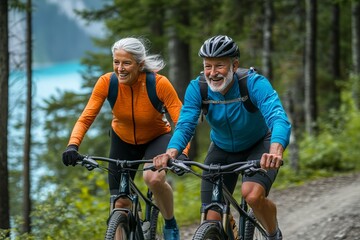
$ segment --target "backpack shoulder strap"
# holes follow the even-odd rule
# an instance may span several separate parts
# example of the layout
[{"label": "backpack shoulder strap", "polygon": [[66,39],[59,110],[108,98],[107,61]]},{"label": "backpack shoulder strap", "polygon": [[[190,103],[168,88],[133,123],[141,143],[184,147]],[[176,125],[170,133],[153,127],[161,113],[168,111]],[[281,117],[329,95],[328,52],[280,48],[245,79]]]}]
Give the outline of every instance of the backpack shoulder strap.
[{"label": "backpack shoulder strap", "polygon": [[163,102],[158,98],[156,91],[156,86],[155,73],[151,72],[146,72],[146,86],[148,95],[152,104],[157,111],[161,113],[166,113],[167,111],[165,107]]},{"label": "backpack shoulder strap", "polygon": [[204,73],[202,72],[201,71],[200,76],[199,83],[200,91],[202,102],[201,104],[202,114],[206,115],[208,111],[209,103],[205,103],[203,102],[208,100],[208,86],[204,76]]},{"label": "backpack shoulder strap", "polygon": [[[236,72],[236,74],[238,78],[238,81],[241,97],[246,100],[244,101],[243,102],[245,107],[247,111],[253,113],[257,111],[258,109],[251,101],[248,91],[247,84],[248,73],[249,69],[238,68],[238,69]],[[256,70],[254,68],[250,68],[250,70],[254,71],[255,74]]]},{"label": "backpack shoulder strap", "polygon": [[108,95],[107,99],[112,109],[114,106],[117,98],[118,92],[118,81],[117,77],[115,73],[112,73],[110,78],[110,82],[108,91]]}]

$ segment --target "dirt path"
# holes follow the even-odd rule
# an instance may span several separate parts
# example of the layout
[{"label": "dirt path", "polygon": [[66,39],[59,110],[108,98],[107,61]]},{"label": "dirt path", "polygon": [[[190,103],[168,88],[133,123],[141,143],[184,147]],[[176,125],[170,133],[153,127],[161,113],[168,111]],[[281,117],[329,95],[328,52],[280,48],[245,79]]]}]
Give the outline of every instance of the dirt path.
[{"label": "dirt path", "polygon": [[[282,230],[284,240],[360,240],[360,173],[329,178],[313,181],[298,187],[293,187],[283,190],[273,190],[269,197],[277,204],[278,212],[279,224]],[[196,226],[188,226],[181,229],[182,239],[187,240],[192,238]]]}]

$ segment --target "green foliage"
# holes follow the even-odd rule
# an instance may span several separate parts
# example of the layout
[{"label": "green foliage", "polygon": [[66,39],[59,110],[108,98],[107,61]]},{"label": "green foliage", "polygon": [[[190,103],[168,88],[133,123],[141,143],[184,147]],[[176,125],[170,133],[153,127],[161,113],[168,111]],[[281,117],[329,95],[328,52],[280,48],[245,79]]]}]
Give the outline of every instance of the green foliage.
[{"label": "green foliage", "polygon": [[[79,202],[75,195],[65,189],[59,189],[63,193],[59,196],[52,195],[47,198],[47,201],[37,206],[32,215],[35,227],[36,225],[38,227],[33,230],[33,235],[42,239],[72,239],[97,238],[101,237],[106,225],[103,221],[99,221],[99,218],[94,218],[94,212],[97,212],[97,209],[92,209],[84,203],[88,203],[90,199],[88,196],[82,196],[84,201]],[[85,193],[86,191],[80,191],[80,195]],[[81,237],[79,237],[79,232],[81,232]]]},{"label": "green foliage", "polygon": [[[332,171],[341,170],[345,169],[341,164],[342,159],[341,152],[339,148],[339,144],[335,140],[333,136],[326,132],[327,133],[322,133],[316,137],[307,137],[300,147],[305,150],[301,152],[301,156],[305,161],[301,162],[305,168],[318,169],[324,169]],[[321,139],[321,141],[318,140]]]},{"label": "green foliage", "polygon": [[54,190],[49,190],[44,194],[39,194],[38,198],[35,202],[34,208],[32,212],[32,234],[21,235],[19,230],[21,225],[20,217],[16,222],[16,226],[12,231],[18,237],[15,239],[95,239],[99,239],[103,238],[106,227],[106,221],[109,209],[107,189],[107,184],[103,172],[99,179],[99,175],[95,172],[88,173],[87,170],[78,168],[88,174],[82,179],[73,179],[69,184],[65,183],[57,185]]},{"label": "green foliage", "polygon": [[302,169],[310,169],[311,171],[322,170],[326,170],[331,172],[342,171],[358,170],[360,166],[358,159],[360,153],[360,149],[354,145],[360,137],[360,112],[355,108],[352,100],[350,91],[345,91],[342,95],[343,103],[339,110],[330,110],[326,119],[319,120],[319,124],[320,130],[318,136],[305,136],[300,146],[301,151],[300,155],[301,161],[300,161]]},{"label": "green foliage", "polygon": [[182,225],[190,224],[195,221],[200,219],[200,209],[201,205],[200,192],[200,179],[190,174],[187,174],[182,176],[176,176],[174,179],[174,197],[175,215],[178,222]]},{"label": "green foliage", "polygon": [[8,0],[8,4],[10,9],[14,9],[20,11],[26,11],[27,9],[27,4],[20,0]]}]

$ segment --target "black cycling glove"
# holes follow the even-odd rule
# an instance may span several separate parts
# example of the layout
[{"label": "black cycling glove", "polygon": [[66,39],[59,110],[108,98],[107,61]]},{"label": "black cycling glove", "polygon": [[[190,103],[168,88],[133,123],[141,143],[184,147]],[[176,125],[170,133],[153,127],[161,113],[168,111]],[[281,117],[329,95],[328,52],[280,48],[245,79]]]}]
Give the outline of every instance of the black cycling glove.
[{"label": "black cycling glove", "polygon": [[62,160],[64,164],[64,165],[68,166],[70,165],[75,166],[77,161],[78,160],[80,159],[80,155],[78,152],[78,146],[72,144],[68,146],[67,146],[66,150],[63,152],[62,156]]}]

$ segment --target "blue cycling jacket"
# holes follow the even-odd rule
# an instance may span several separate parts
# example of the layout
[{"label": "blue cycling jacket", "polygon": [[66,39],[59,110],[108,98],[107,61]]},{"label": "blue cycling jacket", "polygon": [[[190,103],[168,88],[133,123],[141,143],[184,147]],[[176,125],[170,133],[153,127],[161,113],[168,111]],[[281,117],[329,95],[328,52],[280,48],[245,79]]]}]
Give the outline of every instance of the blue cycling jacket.
[{"label": "blue cycling jacket", "polygon": [[[237,102],[218,104],[211,104],[210,102],[206,119],[211,127],[210,138],[217,146],[226,151],[231,152],[237,152],[245,150],[249,148],[262,138],[270,130],[272,134],[271,143],[280,143],[285,149],[289,142],[291,129],[291,125],[277,93],[265,77],[256,73],[252,74],[250,69],[247,84],[250,98],[254,105],[260,110],[252,114],[245,109],[243,102]],[[181,153],[191,139],[195,131],[201,111],[201,105],[202,101],[200,92],[199,77],[191,81],[185,93],[184,102],[173,136],[168,144],[168,148],[175,148]],[[208,99],[215,100],[226,101],[239,98],[240,96],[239,84],[234,83],[225,96],[218,92],[213,92],[208,86]],[[237,81],[237,77],[235,73],[235,82]]]}]

